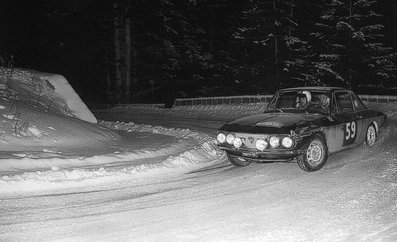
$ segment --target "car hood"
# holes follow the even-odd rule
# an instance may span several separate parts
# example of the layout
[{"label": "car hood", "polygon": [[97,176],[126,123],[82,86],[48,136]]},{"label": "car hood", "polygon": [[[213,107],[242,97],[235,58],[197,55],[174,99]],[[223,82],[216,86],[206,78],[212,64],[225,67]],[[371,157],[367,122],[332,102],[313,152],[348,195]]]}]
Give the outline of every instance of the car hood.
[{"label": "car hood", "polygon": [[292,113],[262,113],[264,114],[259,114],[240,118],[229,122],[222,126],[220,129],[221,130],[232,132],[262,133],[271,133],[275,134],[280,133],[290,133],[291,130],[295,130],[297,127],[302,128],[306,126],[317,126],[326,120],[327,115],[320,114]]}]

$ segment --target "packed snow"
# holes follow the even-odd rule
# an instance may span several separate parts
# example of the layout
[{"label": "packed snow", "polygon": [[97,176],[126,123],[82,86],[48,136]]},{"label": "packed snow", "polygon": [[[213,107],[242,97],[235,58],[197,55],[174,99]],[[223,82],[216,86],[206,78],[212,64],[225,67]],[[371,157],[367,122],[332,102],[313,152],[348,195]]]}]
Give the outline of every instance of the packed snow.
[{"label": "packed snow", "polygon": [[[263,111],[263,105],[229,105],[178,107],[168,109],[146,106],[128,106],[93,112],[100,121],[84,118],[84,105],[75,105],[68,103],[69,94],[60,95],[56,92],[50,91],[59,98],[49,107],[44,94],[38,103],[25,95],[30,92],[20,91],[16,80],[12,89],[18,95],[18,109],[10,108],[15,104],[4,84],[0,90],[3,95],[0,110],[0,241],[347,241],[397,241],[397,178],[397,104],[366,103],[369,107],[385,112],[388,118],[376,146],[371,148],[363,146],[332,155],[322,170],[311,173],[304,172],[294,163],[253,164],[247,167],[236,168],[228,162],[223,152],[216,148],[214,139],[218,126],[230,119]],[[48,76],[28,71],[24,75]],[[62,112],[68,109],[74,112]]]}]

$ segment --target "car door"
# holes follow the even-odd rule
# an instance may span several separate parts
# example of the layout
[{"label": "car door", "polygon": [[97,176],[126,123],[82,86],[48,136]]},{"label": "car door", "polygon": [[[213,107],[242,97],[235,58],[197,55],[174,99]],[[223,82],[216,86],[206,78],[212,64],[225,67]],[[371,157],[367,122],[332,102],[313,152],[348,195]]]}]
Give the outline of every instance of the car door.
[{"label": "car door", "polygon": [[353,107],[356,113],[357,119],[359,123],[359,131],[358,136],[356,141],[357,143],[361,143],[365,141],[366,130],[371,120],[368,117],[371,112],[371,111],[367,109],[361,101],[355,94],[356,93],[351,92],[351,95]]},{"label": "car door", "polygon": [[334,102],[332,103],[333,107],[332,106],[334,120],[335,130],[337,132],[336,137],[335,151],[345,149],[355,145],[360,140],[362,128],[362,117],[353,106],[352,99],[350,91],[336,91],[334,94]]}]

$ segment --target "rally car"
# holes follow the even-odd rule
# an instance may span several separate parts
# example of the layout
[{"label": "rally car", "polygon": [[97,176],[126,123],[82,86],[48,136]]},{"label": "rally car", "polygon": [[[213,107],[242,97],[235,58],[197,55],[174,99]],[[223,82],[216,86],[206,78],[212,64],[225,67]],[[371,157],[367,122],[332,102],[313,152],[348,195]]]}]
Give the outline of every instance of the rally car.
[{"label": "rally car", "polygon": [[336,87],[300,87],[280,90],[276,92],[264,113],[241,118],[225,123],[219,130],[217,136],[217,143],[220,149],[226,151],[229,161],[236,166],[246,166],[253,162],[285,162],[296,161],[301,169],[305,171],[316,171],[322,168],[326,162],[329,155],[364,143],[368,146],[373,146],[377,139],[380,128],[384,122],[386,117],[384,113],[368,109],[352,91]]}]

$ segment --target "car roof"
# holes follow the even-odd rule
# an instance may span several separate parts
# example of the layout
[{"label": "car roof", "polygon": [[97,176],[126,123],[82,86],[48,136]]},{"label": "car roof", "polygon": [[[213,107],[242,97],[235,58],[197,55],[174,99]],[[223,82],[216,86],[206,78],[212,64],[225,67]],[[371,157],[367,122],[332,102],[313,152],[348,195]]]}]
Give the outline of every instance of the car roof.
[{"label": "car roof", "polygon": [[307,87],[301,87],[287,88],[278,90],[281,92],[288,91],[296,91],[305,90],[322,91],[328,91],[343,90],[347,90],[346,88],[338,87],[333,87],[315,86],[311,86]]}]

